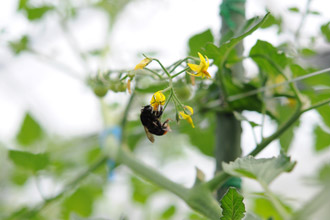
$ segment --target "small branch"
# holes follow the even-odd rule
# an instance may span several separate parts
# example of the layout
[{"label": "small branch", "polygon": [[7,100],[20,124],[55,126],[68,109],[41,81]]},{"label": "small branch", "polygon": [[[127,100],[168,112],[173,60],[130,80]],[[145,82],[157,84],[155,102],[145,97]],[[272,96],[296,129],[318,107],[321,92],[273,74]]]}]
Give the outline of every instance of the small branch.
[{"label": "small branch", "polygon": [[176,77],[182,73],[187,71],[188,69],[189,71],[189,67],[186,68],[171,76],[171,78],[175,78]]},{"label": "small branch", "polygon": [[300,22],[295,34],[295,42],[299,42],[299,38],[300,36],[301,30],[304,24],[309,11],[310,6],[311,2],[311,0],[307,0],[306,7],[306,8],[303,14],[302,15]]},{"label": "small branch", "polygon": [[330,67],[319,71],[313,72],[299,77],[280,83],[274,84],[267,86],[266,86],[247,92],[234,95],[228,97],[228,101],[234,101],[251,96],[252,96],[265,91],[269,89],[273,89],[277,87],[287,85],[294,82],[300,81],[304,79],[308,78],[325,73],[330,72]]},{"label": "small branch", "polygon": [[79,81],[83,81],[83,78],[79,76],[80,74],[76,71],[74,70],[68,65],[59,61],[55,60],[54,57],[48,56],[50,55],[42,54],[32,49],[29,50],[30,53],[38,58],[47,62],[51,65],[55,67],[60,70],[61,70],[61,73],[65,73],[64,74],[73,78]]},{"label": "small branch", "polygon": [[330,97],[329,99],[323,100],[314,104],[309,107],[302,110],[302,113],[306,112],[310,110],[318,108],[322,106],[330,103]]},{"label": "small branch", "polygon": [[266,138],[264,138],[262,142],[258,144],[254,150],[247,155],[250,155],[255,156],[259,153],[274,140],[276,139],[283,133],[295,122],[299,119],[301,114],[303,113],[301,110],[301,105],[299,104],[298,103],[297,108],[293,115],[284,123],[270,136]]}]

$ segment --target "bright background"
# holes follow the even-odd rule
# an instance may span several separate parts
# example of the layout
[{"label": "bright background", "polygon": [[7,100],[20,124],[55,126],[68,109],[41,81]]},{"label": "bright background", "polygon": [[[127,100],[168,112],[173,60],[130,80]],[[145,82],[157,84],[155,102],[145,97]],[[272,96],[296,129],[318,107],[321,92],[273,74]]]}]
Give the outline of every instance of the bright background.
[{"label": "bright background", "polygon": [[[146,0],[131,1],[118,18],[110,34],[106,36],[107,16],[98,10],[84,9],[69,26],[77,46],[83,50],[95,49],[108,40],[110,47],[110,56],[102,62],[92,62],[86,67],[77,59],[58,25],[58,21],[50,14],[40,23],[29,23],[22,14],[16,13],[17,1],[1,1],[0,8],[0,141],[10,147],[26,111],[30,111],[33,115],[50,134],[68,137],[84,135],[100,132],[103,126],[98,99],[86,84],[87,71],[95,72],[99,69],[128,69],[134,67],[142,58],[142,53],[152,53],[166,65],[185,56],[187,51],[187,42],[190,36],[210,28],[215,35],[220,30],[219,11],[219,1],[215,0],[204,1],[198,0],[160,0],[156,1]],[[319,165],[330,159],[330,150],[318,154],[313,151],[312,134],[313,125],[320,120],[313,111],[303,116],[303,126],[297,130],[294,142],[290,152],[298,163],[291,175],[284,174],[272,184],[274,191],[285,192],[286,196],[297,199],[293,204],[300,204],[300,200],[307,200],[316,192],[312,185],[308,183],[308,178]],[[214,170],[214,163],[212,159],[201,155],[194,149],[188,147],[184,149],[185,156],[160,167],[161,171],[172,179],[191,186],[195,173],[194,167],[197,166],[206,173],[207,178],[212,177]],[[272,0],[247,0],[247,18],[257,15],[264,16],[266,7],[275,15],[282,15],[284,24],[284,32],[294,32],[300,21],[300,15],[288,12],[287,7],[298,7],[302,12],[307,1],[293,0],[280,1]],[[104,212],[109,212],[111,216],[119,216],[123,209],[133,209],[138,217],[143,210],[127,207],[128,188],[124,186],[126,169],[122,168],[118,172],[107,192],[116,202],[107,201],[99,208]],[[320,12],[322,16],[308,16],[302,31],[302,44],[306,43],[304,39],[319,32],[319,25],[329,21],[330,2],[323,0],[313,0],[310,8]],[[44,59],[23,53],[17,57],[6,46],[7,41],[18,38],[27,32],[33,40],[32,45],[34,49],[50,56]],[[245,40],[245,47],[250,48],[257,39],[267,40],[276,45],[292,36],[285,33],[277,37],[275,27],[265,30],[259,30]],[[136,154],[155,167],[159,165],[156,159],[160,157],[155,149],[144,149]],[[242,142],[243,152],[248,153],[254,145],[248,125],[243,123],[244,132]],[[109,93],[106,98],[107,101],[125,102],[130,95]],[[259,155],[266,157],[278,155],[279,146],[276,142]],[[54,67],[53,63],[57,61],[63,63],[73,71],[69,75]],[[247,74],[253,74],[258,70],[251,62],[245,62]],[[155,206],[161,206],[165,199],[175,199],[167,194],[156,198]],[[329,50],[330,46],[322,42],[317,42],[316,49],[323,51]],[[246,191],[259,189],[252,183],[245,181]],[[253,120],[260,120],[258,115],[246,111],[245,114]],[[33,195],[36,190],[31,184],[25,190]],[[28,201],[32,198],[21,199],[17,194],[15,198],[21,202]],[[269,129],[266,134],[275,128],[269,119]],[[45,180],[42,185],[46,191],[49,186]],[[177,201],[183,209],[187,209],[182,202]],[[36,202],[41,198],[33,198]],[[108,204],[112,205],[110,210]]]}]

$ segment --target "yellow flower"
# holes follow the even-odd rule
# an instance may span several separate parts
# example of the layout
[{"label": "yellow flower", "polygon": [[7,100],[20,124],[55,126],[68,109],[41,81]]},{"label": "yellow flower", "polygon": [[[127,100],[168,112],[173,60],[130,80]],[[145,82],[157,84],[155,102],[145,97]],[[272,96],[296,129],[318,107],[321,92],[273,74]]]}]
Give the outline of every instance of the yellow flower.
[{"label": "yellow flower", "polygon": [[144,58],[140,63],[135,66],[134,70],[142,69],[148,65],[152,60],[149,58]]},{"label": "yellow flower", "polygon": [[154,93],[150,102],[151,107],[152,106],[155,111],[158,110],[160,105],[164,105],[165,103],[166,98],[164,94],[160,91],[156,91],[158,92]]},{"label": "yellow flower", "polygon": [[[191,117],[192,114],[193,116],[193,109],[189,106],[185,106],[184,109],[184,111],[180,111],[179,114],[179,118],[182,119],[187,120],[187,121],[193,128],[195,127],[193,121]],[[187,113],[189,114],[186,114]]]},{"label": "yellow flower", "polygon": [[[200,63],[199,65],[195,64],[187,63],[191,70],[192,70],[197,73],[195,74],[190,74],[194,76],[199,76],[203,78],[206,76],[208,78],[210,78],[211,77],[207,70],[209,66],[209,60],[207,56],[203,57],[202,54],[198,53],[198,54],[200,58]],[[205,59],[206,57],[206,61]]]}]

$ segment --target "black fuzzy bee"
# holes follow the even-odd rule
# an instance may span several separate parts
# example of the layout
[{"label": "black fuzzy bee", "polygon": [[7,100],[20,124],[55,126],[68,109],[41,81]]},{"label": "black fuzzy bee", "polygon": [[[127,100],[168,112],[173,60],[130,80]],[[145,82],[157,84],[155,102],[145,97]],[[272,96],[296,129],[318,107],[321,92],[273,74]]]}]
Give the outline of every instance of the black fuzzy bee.
[{"label": "black fuzzy bee", "polygon": [[160,110],[153,110],[152,106],[150,105],[146,105],[148,106],[144,106],[141,110],[140,119],[144,127],[147,136],[149,140],[153,143],[154,141],[154,137],[153,135],[161,136],[166,134],[170,129],[169,124],[168,126],[169,119],[168,119],[163,123],[161,123],[160,119],[163,113],[162,107],[160,107]]}]

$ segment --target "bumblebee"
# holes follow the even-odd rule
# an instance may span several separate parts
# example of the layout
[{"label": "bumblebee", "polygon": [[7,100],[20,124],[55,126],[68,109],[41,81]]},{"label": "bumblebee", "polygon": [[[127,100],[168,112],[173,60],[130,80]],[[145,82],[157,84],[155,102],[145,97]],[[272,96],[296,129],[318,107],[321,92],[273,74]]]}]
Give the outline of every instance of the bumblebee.
[{"label": "bumblebee", "polygon": [[163,113],[163,110],[161,106],[159,110],[153,110],[152,106],[150,105],[145,105],[141,110],[140,119],[144,127],[147,136],[149,140],[153,143],[154,143],[154,137],[153,135],[161,136],[166,134],[170,129],[169,124],[168,126],[169,119],[168,119],[163,123],[162,124],[160,120]]}]

